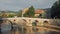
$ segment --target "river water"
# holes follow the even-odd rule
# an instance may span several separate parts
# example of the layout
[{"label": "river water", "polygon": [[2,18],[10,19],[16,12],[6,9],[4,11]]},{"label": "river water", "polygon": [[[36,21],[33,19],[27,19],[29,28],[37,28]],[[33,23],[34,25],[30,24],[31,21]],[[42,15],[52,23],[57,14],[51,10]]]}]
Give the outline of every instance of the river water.
[{"label": "river water", "polygon": [[38,27],[39,28],[34,27],[30,27],[26,26],[28,27],[22,26],[18,27],[17,25],[16,28],[13,30],[11,30],[11,26],[9,25],[3,25],[2,28],[1,32],[2,30],[2,34],[60,34],[60,32],[53,31],[45,30],[47,29],[44,30],[41,26],[40,28]]},{"label": "river water", "polygon": [[2,24],[1,25],[1,34],[60,34],[60,32],[56,31],[52,31],[48,29],[50,28],[46,28],[42,26],[36,26],[38,27],[32,26],[19,25],[17,24],[16,26],[16,23],[13,27],[13,28],[12,30],[11,23],[4,23]]}]

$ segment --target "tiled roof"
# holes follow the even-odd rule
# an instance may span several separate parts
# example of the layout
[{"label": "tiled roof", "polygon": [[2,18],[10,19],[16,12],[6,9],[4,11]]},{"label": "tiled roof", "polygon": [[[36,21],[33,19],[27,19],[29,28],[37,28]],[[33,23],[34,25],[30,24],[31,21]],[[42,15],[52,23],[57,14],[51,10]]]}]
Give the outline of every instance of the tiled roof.
[{"label": "tiled roof", "polygon": [[35,10],[35,14],[39,14],[44,13],[44,10],[37,9],[39,10]]}]

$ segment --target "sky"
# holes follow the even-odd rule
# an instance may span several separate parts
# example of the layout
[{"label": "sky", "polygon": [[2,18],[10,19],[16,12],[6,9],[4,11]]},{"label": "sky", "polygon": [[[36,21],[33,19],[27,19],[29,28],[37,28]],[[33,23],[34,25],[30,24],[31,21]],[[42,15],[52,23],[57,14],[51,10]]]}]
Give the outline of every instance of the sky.
[{"label": "sky", "polygon": [[35,9],[41,8],[39,9],[50,8],[53,4],[53,3],[57,1],[58,0],[0,0],[0,10],[7,10],[16,11],[26,8],[31,7],[29,6],[33,5]]}]

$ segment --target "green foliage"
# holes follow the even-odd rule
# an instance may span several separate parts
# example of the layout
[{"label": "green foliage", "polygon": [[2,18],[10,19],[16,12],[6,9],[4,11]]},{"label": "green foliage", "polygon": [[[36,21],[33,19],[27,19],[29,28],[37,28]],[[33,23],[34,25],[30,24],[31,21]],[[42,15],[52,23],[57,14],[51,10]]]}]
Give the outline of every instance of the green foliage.
[{"label": "green foliage", "polygon": [[46,18],[46,13],[42,13],[44,14],[41,14],[37,17],[42,18]]},{"label": "green foliage", "polygon": [[8,17],[11,17],[9,18],[16,16],[16,14],[9,14]]},{"label": "green foliage", "polygon": [[22,10],[20,10],[17,15],[19,17],[23,16],[22,15]]},{"label": "green foliage", "polygon": [[0,16],[0,18],[7,18],[16,16],[16,13],[18,12],[10,11],[1,11]]},{"label": "green foliage", "polygon": [[25,15],[23,16],[34,17],[34,13],[35,15],[34,11],[34,7],[32,5],[27,12],[28,13],[23,14]]},{"label": "green foliage", "polygon": [[28,13],[23,14],[24,16],[25,17],[29,17]]},{"label": "green foliage", "polygon": [[1,18],[7,18],[7,13],[4,11],[2,11],[1,14]]},{"label": "green foliage", "polygon": [[39,14],[41,15],[37,16],[41,18],[42,16],[42,14]]},{"label": "green foliage", "polygon": [[55,18],[60,18],[60,0],[56,1],[53,5],[51,9],[51,16],[52,18],[57,17]]}]

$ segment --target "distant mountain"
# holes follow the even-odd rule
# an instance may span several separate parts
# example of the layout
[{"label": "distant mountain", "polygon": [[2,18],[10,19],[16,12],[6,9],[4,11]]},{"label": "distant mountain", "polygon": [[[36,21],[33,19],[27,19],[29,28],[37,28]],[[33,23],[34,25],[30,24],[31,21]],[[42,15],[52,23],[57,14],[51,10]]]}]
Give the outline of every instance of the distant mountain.
[{"label": "distant mountain", "polygon": [[1,12],[12,13],[18,13],[18,11],[0,11],[1,14]]}]

